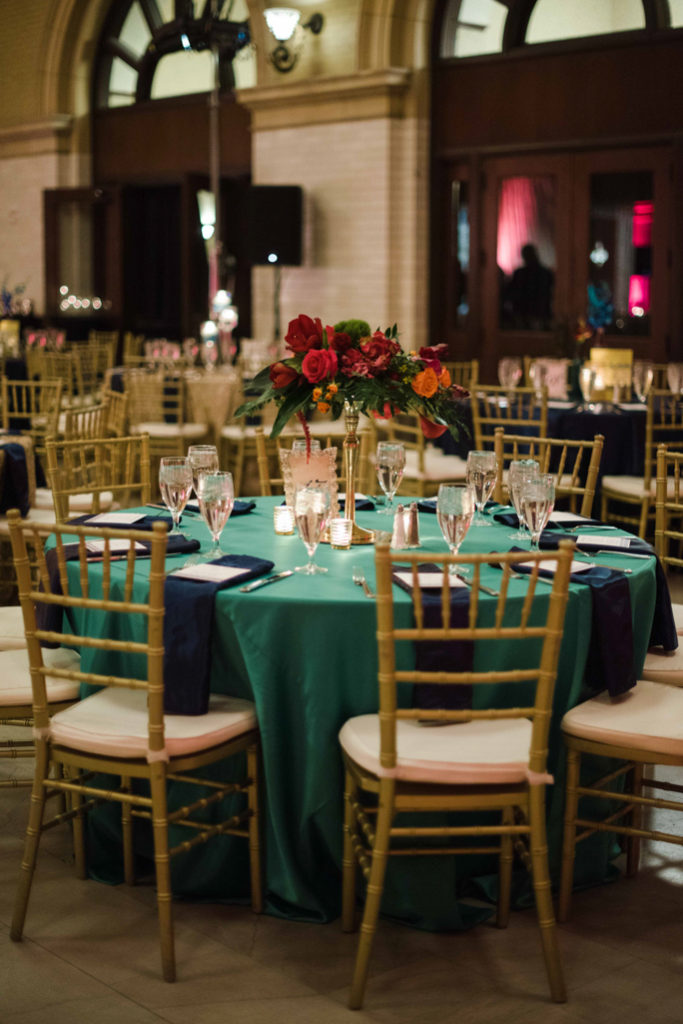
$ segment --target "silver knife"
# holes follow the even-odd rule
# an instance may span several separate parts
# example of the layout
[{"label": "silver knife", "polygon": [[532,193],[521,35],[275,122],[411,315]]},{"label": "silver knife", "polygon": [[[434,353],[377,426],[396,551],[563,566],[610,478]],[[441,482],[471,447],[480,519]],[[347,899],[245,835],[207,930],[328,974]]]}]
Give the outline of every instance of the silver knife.
[{"label": "silver knife", "polygon": [[265,586],[278,580],[293,575],[294,570],[285,570],[276,574],[263,578],[257,580],[239,588],[241,592],[250,592],[259,588]]}]

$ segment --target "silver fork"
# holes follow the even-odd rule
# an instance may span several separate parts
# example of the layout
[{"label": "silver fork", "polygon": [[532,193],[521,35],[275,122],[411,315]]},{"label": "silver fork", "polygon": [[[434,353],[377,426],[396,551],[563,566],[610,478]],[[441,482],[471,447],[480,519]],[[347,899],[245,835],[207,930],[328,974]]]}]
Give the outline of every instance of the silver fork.
[{"label": "silver fork", "polygon": [[352,579],[355,584],[362,587],[366,597],[370,599],[374,599],[374,594],[368,584],[365,576],[361,567],[357,566],[352,566]]}]

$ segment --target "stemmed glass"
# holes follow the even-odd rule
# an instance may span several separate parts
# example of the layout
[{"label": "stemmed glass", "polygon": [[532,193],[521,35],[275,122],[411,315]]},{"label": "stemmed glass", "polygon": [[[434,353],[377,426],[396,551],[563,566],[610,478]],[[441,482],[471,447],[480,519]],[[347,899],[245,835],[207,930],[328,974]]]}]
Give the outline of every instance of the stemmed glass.
[{"label": "stemmed glass", "polygon": [[171,513],[173,524],[170,534],[181,534],[179,525],[181,516],[189,497],[192,487],[192,471],[189,461],[186,457],[164,457],[160,459],[159,478],[159,484],[162,498]]},{"label": "stemmed glass", "polygon": [[499,360],[498,365],[498,377],[500,385],[513,390],[519,383],[521,379],[523,370],[521,358],[515,357],[506,357]]},{"label": "stemmed glass", "polygon": [[648,360],[637,360],[633,362],[632,375],[632,383],[633,389],[639,402],[645,403],[650,392],[654,377],[654,370],[653,363]]},{"label": "stemmed glass", "polygon": [[330,517],[331,507],[331,497],[328,487],[317,485],[297,487],[295,492],[294,503],[295,520],[299,535],[305,546],[310,560],[306,565],[294,567],[296,571],[306,574],[324,573],[328,571],[326,567],[319,566],[313,562],[314,555]]},{"label": "stemmed glass", "polygon": [[193,484],[195,495],[199,498],[199,477],[201,473],[216,473],[219,469],[218,451],[215,445],[193,445],[188,448],[187,457],[192,469]]},{"label": "stemmed glass", "polygon": [[551,515],[554,506],[555,494],[554,478],[550,475],[543,475],[539,478],[529,481],[522,490],[522,511],[526,525],[531,535],[531,550],[538,551],[540,536]]},{"label": "stemmed glass", "polygon": [[589,365],[584,365],[579,372],[579,386],[584,403],[579,411],[594,410],[593,400],[593,396],[596,380],[596,373],[593,367]]},{"label": "stemmed glass", "polygon": [[[445,541],[448,545],[451,554],[456,555],[471,524],[475,512],[474,495],[470,487],[443,484],[439,487],[436,510],[438,523]],[[457,575],[457,567],[453,563],[449,568],[450,575]]]},{"label": "stemmed glass", "polygon": [[473,521],[475,525],[485,523],[483,512],[484,507],[489,499],[495,485],[497,472],[497,462],[495,453],[487,451],[470,451],[467,456],[466,481],[469,488],[473,491],[476,509],[476,514]]},{"label": "stemmed glass", "polygon": [[198,496],[200,511],[212,537],[213,545],[208,553],[209,560],[221,556],[220,537],[230,515],[234,504],[234,488],[232,474],[228,472],[201,472],[198,479]]},{"label": "stemmed glass", "polygon": [[403,444],[383,442],[377,444],[376,461],[376,470],[379,483],[388,500],[386,508],[378,510],[379,514],[393,514],[393,499],[402,479],[406,457],[405,449]]},{"label": "stemmed glass", "polygon": [[679,394],[683,389],[683,363],[667,363],[666,372],[667,381],[670,391],[674,394]]},{"label": "stemmed glass", "polygon": [[524,528],[524,520],[521,502],[521,497],[524,486],[529,482],[540,477],[540,465],[535,459],[521,459],[512,461],[509,466],[507,480],[509,494],[518,519],[518,530],[508,535],[512,539],[526,539],[526,534]]}]

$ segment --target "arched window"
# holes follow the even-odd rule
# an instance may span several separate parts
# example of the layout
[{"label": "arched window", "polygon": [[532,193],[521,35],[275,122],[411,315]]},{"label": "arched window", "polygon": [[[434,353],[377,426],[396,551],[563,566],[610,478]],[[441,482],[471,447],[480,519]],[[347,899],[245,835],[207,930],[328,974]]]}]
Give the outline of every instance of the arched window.
[{"label": "arched window", "polygon": [[465,58],[505,52],[524,46],[635,32],[649,32],[683,26],[683,0],[553,0],[448,0],[443,17],[439,51],[442,58]]},{"label": "arched window", "polygon": [[131,105],[137,102],[210,91],[213,87],[214,75],[213,51],[218,50],[221,88],[226,90],[255,84],[255,59],[251,48],[246,0],[127,0],[113,5],[101,35],[95,75],[95,105],[97,109]]}]

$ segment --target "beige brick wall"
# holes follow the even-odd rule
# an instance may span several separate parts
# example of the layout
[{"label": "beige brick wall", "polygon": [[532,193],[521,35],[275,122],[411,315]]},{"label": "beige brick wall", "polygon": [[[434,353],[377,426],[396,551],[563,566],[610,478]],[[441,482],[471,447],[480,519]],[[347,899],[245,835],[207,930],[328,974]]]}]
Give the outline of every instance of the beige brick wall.
[{"label": "beige brick wall", "polygon": [[[282,326],[302,311],[331,323],[350,316],[368,320],[372,327],[398,323],[404,347],[413,348],[425,343],[427,290],[426,243],[426,185],[427,165],[426,132],[417,120],[388,118],[335,124],[321,124],[259,132],[253,139],[253,180],[260,184],[300,184],[304,190],[304,264],[301,268],[285,267],[282,272],[281,311]],[[254,270],[253,320],[255,337],[271,338],[273,333],[273,273],[268,267]]]}]

